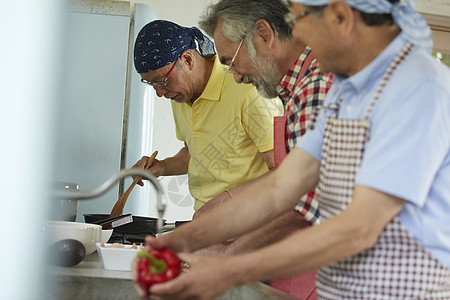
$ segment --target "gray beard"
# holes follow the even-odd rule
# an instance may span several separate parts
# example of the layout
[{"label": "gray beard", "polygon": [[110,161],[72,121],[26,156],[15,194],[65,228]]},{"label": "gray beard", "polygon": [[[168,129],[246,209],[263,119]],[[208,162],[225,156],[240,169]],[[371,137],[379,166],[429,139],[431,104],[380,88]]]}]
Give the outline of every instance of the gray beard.
[{"label": "gray beard", "polygon": [[250,76],[245,76],[243,80],[243,83],[256,83],[258,92],[262,97],[269,98],[274,98],[278,96],[278,93],[275,86],[269,82],[267,82],[264,80]]},{"label": "gray beard", "polygon": [[248,83],[255,82],[257,85],[257,90],[260,95],[266,98],[274,98],[278,96],[277,87],[282,76],[279,74],[277,66],[273,62],[266,60],[264,61],[256,59],[250,56],[250,58],[254,64],[260,75],[258,78],[253,76],[244,76],[243,81],[244,83]]}]

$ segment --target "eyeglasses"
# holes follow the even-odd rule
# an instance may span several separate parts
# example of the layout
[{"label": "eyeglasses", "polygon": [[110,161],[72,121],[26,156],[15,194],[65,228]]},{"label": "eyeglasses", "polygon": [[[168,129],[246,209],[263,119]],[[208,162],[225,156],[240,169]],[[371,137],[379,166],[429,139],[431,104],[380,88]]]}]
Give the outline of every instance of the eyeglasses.
[{"label": "eyeglasses", "polygon": [[310,13],[307,11],[303,11],[297,14],[293,14],[289,12],[285,14],[284,18],[285,22],[291,26],[295,25],[294,24],[297,20],[302,18],[308,15]]},{"label": "eyeglasses", "polygon": [[224,68],[224,70],[228,73],[232,73],[236,71],[234,67],[233,68],[233,64],[242,45],[244,41],[244,39],[242,39],[238,46],[238,47],[229,65]]},{"label": "eyeglasses", "polygon": [[159,81],[157,81],[151,82],[141,78],[141,82],[147,84],[151,86],[166,86],[167,84],[168,79],[175,66],[176,65],[179,58],[177,58],[173,65],[170,69],[166,76],[165,76],[163,80]]}]

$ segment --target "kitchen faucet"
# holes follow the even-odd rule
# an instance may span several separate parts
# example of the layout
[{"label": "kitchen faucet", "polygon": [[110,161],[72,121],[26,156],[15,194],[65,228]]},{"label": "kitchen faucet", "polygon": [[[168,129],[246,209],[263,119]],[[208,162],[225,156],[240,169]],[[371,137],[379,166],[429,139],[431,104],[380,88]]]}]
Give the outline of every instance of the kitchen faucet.
[{"label": "kitchen faucet", "polygon": [[107,180],[101,185],[93,190],[81,191],[53,191],[50,196],[59,199],[78,200],[89,199],[101,196],[107,192],[113,185],[121,179],[133,175],[142,177],[149,180],[155,188],[157,196],[157,200],[156,202],[158,215],[157,228],[157,233],[160,233],[162,226],[162,220],[165,210],[167,202],[166,200],[164,191],[161,185],[154,175],[149,172],[142,169],[136,168],[122,170]]}]

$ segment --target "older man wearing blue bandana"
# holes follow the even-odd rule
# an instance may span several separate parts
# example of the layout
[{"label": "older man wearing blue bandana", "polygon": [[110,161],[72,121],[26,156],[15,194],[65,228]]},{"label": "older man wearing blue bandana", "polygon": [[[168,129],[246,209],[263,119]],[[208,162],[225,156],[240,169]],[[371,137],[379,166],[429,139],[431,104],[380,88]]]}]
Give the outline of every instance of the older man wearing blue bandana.
[{"label": "older man wearing blue bandana", "polygon": [[[209,200],[219,194],[225,197],[232,197],[230,190],[236,188],[265,173],[274,166],[272,132],[273,117],[280,112],[275,100],[262,98],[252,85],[241,86],[234,82],[233,75],[226,72],[223,66],[215,55],[214,44],[195,27],[189,28],[164,20],[156,20],[144,26],[140,31],[135,41],[134,58],[136,71],[140,74],[142,82],[153,87],[159,97],[171,99],[177,138],[184,142],[185,146],[174,156],[159,160],[154,160],[149,170],[157,176],[188,174],[190,193],[195,200],[194,209],[198,210]],[[143,168],[149,158],[145,155],[135,166]]]},{"label": "older man wearing blue bandana", "polygon": [[[168,294],[177,299],[211,299],[234,285],[247,283],[263,278],[276,278],[317,269],[317,291],[319,299],[450,299],[450,146],[450,72],[447,67],[435,61],[429,53],[432,46],[430,31],[424,20],[414,10],[412,1],[388,1],[384,0],[356,1],[297,0],[291,2],[291,13],[285,16],[293,29],[293,35],[311,47],[322,69],[336,74],[335,83],[328,93],[322,110],[302,139],[275,171],[239,194],[236,198],[219,209],[161,239],[147,239],[151,247],[169,247],[181,253],[180,257],[191,265],[189,272],[166,284],[153,286],[149,292],[164,299]],[[244,233],[294,207],[298,197],[317,184],[320,191],[319,199],[322,222],[265,248],[237,256],[214,259],[180,252],[190,252],[221,240]],[[237,202],[241,210],[236,211]]]}]

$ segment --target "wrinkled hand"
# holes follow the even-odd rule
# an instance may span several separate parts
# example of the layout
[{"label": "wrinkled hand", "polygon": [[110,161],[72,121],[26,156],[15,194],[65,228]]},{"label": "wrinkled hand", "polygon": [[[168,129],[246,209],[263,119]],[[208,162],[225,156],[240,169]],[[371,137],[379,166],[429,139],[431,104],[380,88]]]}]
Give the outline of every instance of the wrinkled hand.
[{"label": "wrinkled hand", "polygon": [[[174,241],[170,239],[169,235],[163,235],[162,237],[156,238],[152,236],[146,236],[145,241],[145,245],[146,245],[144,250],[148,250],[149,248],[153,248],[157,249],[162,248],[168,248],[176,252],[182,251],[182,247],[181,243],[177,243],[181,240],[178,239]],[[138,280],[139,276],[138,269],[138,263],[139,259],[137,255],[132,262],[131,274],[137,294],[142,298],[148,298],[148,292],[145,288],[140,285]]]},{"label": "wrinkled hand", "polygon": [[[165,165],[160,160],[154,159],[147,171],[151,172],[154,176],[158,177],[165,173]],[[144,156],[131,168],[136,168],[145,169],[147,162],[150,158],[149,156]],[[139,181],[137,183],[138,185],[143,186],[144,184],[142,180],[139,176],[132,176],[133,180],[134,180],[139,177]]]},{"label": "wrinkled hand", "polygon": [[144,299],[174,299],[178,300],[191,299],[197,299],[202,300],[213,299],[222,294],[235,285],[233,281],[236,277],[232,275],[233,270],[226,261],[230,257],[208,256],[181,252],[182,245],[177,243],[178,239],[175,241],[169,238],[170,234],[157,238],[150,236],[146,237],[146,248],[170,248],[175,251],[181,260],[189,265],[189,269],[174,279],[168,282],[154,285],[148,290],[139,284],[138,279],[138,256],[133,260],[131,273],[137,294]]},{"label": "wrinkled hand", "polygon": [[181,274],[176,278],[166,283],[153,285],[147,295],[151,295],[151,299],[170,300],[168,299],[185,300],[190,299],[207,300],[214,299],[233,287],[234,284],[231,278],[229,270],[232,268],[225,262],[226,258],[220,257],[211,257],[194,254],[178,253],[179,257],[184,261],[189,263],[190,267],[187,272]]}]

